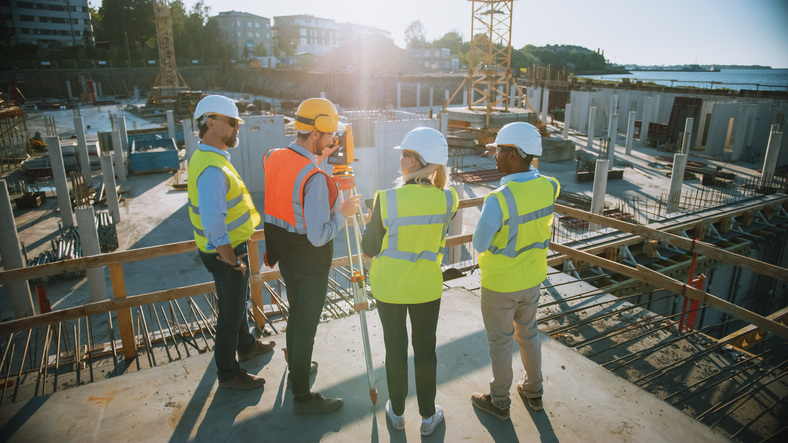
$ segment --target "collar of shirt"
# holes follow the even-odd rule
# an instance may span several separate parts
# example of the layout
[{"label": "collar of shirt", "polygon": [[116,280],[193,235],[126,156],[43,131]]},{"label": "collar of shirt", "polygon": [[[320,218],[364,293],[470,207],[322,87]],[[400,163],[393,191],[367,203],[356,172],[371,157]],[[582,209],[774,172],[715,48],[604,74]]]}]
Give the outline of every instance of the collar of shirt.
[{"label": "collar of shirt", "polygon": [[199,143],[198,145],[198,149],[205,151],[217,153],[226,157],[227,160],[230,161],[230,153],[226,151],[224,151],[203,143]]},{"label": "collar of shirt", "polygon": [[315,164],[316,156],[305,148],[299,145],[295,141],[290,143],[289,148],[308,159]]},{"label": "collar of shirt", "polygon": [[502,178],[500,183],[501,187],[511,181],[520,182],[526,182],[540,177],[540,174],[538,170],[532,167],[530,171],[516,173],[508,175]]}]

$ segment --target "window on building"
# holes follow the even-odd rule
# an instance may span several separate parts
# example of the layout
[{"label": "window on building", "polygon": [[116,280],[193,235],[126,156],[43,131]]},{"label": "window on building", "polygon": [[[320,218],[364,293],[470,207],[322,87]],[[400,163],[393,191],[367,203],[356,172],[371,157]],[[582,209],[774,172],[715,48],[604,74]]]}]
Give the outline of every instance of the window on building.
[{"label": "window on building", "polygon": [[70,35],[70,31],[66,30],[60,30],[59,32],[61,36],[66,36]]},{"label": "window on building", "polygon": [[28,21],[32,22],[35,21],[35,17],[34,16],[24,15],[20,15],[19,18],[20,21]]},{"label": "window on building", "polygon": [[241,32],[239,31],[237,31],[237,37],[240,38],[241,36]]},{"label": "window on building", "polygon": [[266,33],[266,38],[269,38],[270,40],[271,34],[270,33]]},{"label": "window on building", "polygon": [[64,18],[56,17],[51,17],[50,19],[50,23],[64,24],[67,23],[68,19]]},{"label": "window on building", "polygon": [[16,2],[16,6],[19,8],[33,9],[34,8],[34,4],[31,2]]},{"label": "window on building", "polygon": [[252,32],[248,32],[247,35],[248,38],[252,38],[253,37],[253,33]]},{"label": "window on building", "polygon": [[307,39],[306,37],[302,37],[300,40],[300,44],[305,45],[307,44]]},{"label": "window on building", "polygon": [[255,35],[256,38],[260,38],[260,33],[258,32],[256,32]]},{"label": "window on building", "polygon": [[260,28],[260,24],[259,22],[255,22],[254,25],[255,28]]},{"label": "window on building", "polygon": [[252,22],[248,21],[247,23],[247,27],[250,28],[252,28],[253,27]]},{"label": "window on building", "polygon": [[59,11],[63,12],[66,10],[64,6],[58,5],[53,5],[49,4],[47,9],[53,11]]},{"label": "window on building", "polygon": [[253,41],[249,40],[246,43],[246,47],[251,48],[255,47],[254,46],[254,45]]},{"label": "window on building", "polygon": [[301,28],[300,30],[299,28],[299,35],[302,36],[306,36],[307,34],[306,30],[305,28]]},{"label": "window on building", "polygon": [[236,27],[241,27],[241,23],[240,21],[236,21]]}]

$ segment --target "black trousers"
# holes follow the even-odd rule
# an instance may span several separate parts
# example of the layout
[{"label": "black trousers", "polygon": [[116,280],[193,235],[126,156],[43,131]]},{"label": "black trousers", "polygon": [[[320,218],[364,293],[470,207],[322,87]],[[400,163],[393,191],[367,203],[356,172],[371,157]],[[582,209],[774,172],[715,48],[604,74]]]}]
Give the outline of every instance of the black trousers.
[{"label": "black trousers", "polygon": [[434,301],[420,304],[394,304],[377,301],[377,308],[384,332],[384,339],[386,350],[386,362],[387,384],[393,412],[398,415],[403,415],[405,407],[405,402],[408,392],[408,343],[406,317],[410,315],[412,334],[412,343],[414,354],[415,378],[419,412],[422,417],[431,417],[435,412],[436,380],[437,359],[435,350],[436,346],[436,332],[440,308],[440,298]]}]

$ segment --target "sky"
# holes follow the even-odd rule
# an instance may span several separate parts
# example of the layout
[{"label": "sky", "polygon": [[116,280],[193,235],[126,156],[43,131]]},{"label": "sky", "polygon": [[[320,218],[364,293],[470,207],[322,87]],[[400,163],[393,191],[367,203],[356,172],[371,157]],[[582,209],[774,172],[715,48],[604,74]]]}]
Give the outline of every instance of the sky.
[{"label": "sky", "polygon": [[[568,44],[603,50],[607,59],[612,63],[645,65],[710,64],[768,65],[777,68],[788,68],[788,0],[664,0],[658,1],[620,0],[564,0],[557,2],[526,0],[515,0],[513,6],[512,46],[518,49],[526,45]],[[213,15],[229,10],[251,13],[272,19],[276,16],[302,14],[377,27],[389,31],[398,46],[405,48],[404,32],[409,23],[419,19],[427,32],[427,40],[432,41],[452,30],[459,30],[468,41],[471,27],[471,2],[466,0],[297,0],[290,1],[272,0],[204,0]],[[187,8],[192,6],[196,0],[183,0]]]}]

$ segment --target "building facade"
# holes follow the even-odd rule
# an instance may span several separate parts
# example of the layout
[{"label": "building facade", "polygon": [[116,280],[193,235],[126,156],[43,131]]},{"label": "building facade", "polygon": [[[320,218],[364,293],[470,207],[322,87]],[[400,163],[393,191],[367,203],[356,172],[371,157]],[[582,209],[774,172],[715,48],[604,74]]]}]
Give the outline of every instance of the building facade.
[{"label": "building facade", "polygon": [[446,48],[434,49],[427,48],[425,49],[408,49],[407,52],[408,56],[420,63],[424,68],[442,71],[451,71],[459,69],[459,56],[451,54],[450,49]]},{"label": "building facade", "polygon": [[362,40],[367,37],[376,36],[382,36],[392,41],[394,40],[390,32],[375,27],[350,23],[339,23],[340,31],[340,44],[343,45],[353,42]]},{"label": "building facade", "polygon": [[0,19],[4,20],[7,27],[13,30],[12,44],[34,44],[45,47],[49,47],[54,45],[73,46],[95,43],[89,8],[88,0],[39,0],[29,1],[1,0],[0,5]]},{"label": "building facade", "polygon": [[278,55],[284,56],[285,54],[292,55],[302,53],[308,53],[320,56],[327,54],[332,48],[340,46],[340,27],[334,20],[316,17],[309,15],[274,16],[273,40]]},{"label": "building facade", "polygon": [[[244,60],[257,56],[272,56],[274,51],[270,19],[265,17],[243,12],[227,11],[210,18],[216,20],[222,37],[222,42],[231,48],[232,56],[240,60]],[[264,54],[255,51],[261,44],[266,49]]]}]

